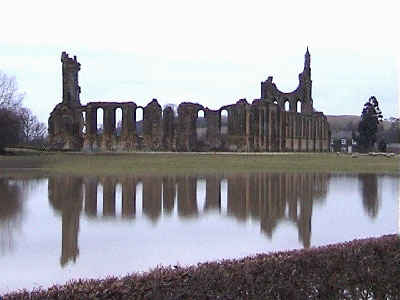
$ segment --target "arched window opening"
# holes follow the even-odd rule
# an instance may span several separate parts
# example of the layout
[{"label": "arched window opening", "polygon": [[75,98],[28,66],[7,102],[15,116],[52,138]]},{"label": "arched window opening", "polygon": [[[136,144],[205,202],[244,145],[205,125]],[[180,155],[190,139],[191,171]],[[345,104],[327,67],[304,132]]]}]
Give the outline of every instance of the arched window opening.
[{"label": "arched window opening", "polygon": [[137,107],[135,111],[135,116],[136,132],[138,136],[142,136],[143,130],[142,131],[143,125],[143,108],[141,107]]},{"label": "arched window opening", "polygon": [[103,131],[103,123],[104,113],[104,109],[102,108],[98,108],[97,111],[97,133],[98,135],[102,135]]},{"label": "arched window opening", "polygon": [[196,126],[197,140],[202,141],[204,141],[206,138],[206,124],[205,113],[204,111],[200,109],[197,113]]},{"label": "arched window opening", "polygon": [[85,111],[82,112],[83,121],[82,132],[85,134],[87,131],[87,112]]},{"label": "arched window opening", "polygon": [[297,113],[301,113],[301,101],[299,100],[297,100],[296,105],[296,111]]},{"label": "arched window opening", "polygon": [[115,133],[117,136],[121,136],[122,134],[123,129],[122,126],[122,108],[118,107],[115,111]]},{"label": "arched window opening", "polygon": [[221,119],[220,124],[220,131],[221,135],[226,135],[228,132],[228,124],[229,120],[228,115],[228,111],[227,109],[223,109],[220,114]]},{"label": "arched window opening", "polygon": [[274,99],[273,102],[274,104],[278,105],[278,103],[277,99]]},{"label": "arched window opening", "polygon": [[284,109],[285,111],[289,111],[290,109],[290,105],[289,100],[286,100],[284,103]]}]

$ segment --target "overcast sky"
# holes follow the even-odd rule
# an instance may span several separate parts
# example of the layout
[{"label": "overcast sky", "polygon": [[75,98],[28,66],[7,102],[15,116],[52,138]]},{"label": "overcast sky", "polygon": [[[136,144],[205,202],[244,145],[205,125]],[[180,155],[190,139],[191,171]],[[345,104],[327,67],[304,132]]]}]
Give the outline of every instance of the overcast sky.
[{"label": "overcast sky", "polygon": [[72,56],[76,55],[81,65],[79,76],[82,104],[94,101],[133,101],[143,106],[156,97],[161,105],[186,101],[202,103],[212,109],[246,98],[250,102],[260,97],[260,82],[272,76],[280,91],[289,92],[298,86],[298,75],[303,69],[305,52],[308,45],[311,55],[314,107],[328,115],[361,114],[363,104],[373,95],[378,98],[384,117],[399,116],[399,9],[398,1],[223,1],[116,1],[15,1],[1,3],[0,70],[16,77],[21,91],[27,92],[24,105],[32,109],[42,122],[46,122],[50,112],[62,98],[61,52],[65,51]]}]

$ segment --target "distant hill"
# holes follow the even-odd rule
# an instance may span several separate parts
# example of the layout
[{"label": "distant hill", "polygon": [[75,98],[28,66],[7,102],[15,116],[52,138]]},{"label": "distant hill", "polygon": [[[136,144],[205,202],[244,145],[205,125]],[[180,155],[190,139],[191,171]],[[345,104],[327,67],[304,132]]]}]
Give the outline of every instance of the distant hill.
[{"label": "distant hill", "polygon": [[[331,132],[331,138],[353,138],[353,131],[355,134],[355,136],[358,136],[358,125],[361,120],[361,116],[349,115],[340,115],[334,116],[332,115],[327,117]],[[379,125],[377,135],[378,140],[383,139],[388,143],[399,142],[399,130],[394,127],[390,128],[395,123],[388,120],[383,120]]]},{"label": "distant hill", "polygon": [[[357,131],[358,129],[358,124],[361,120],[361,116],[351,115],[327,115],[327,119],[330,126],[331,131],[340,131],[345,130],[345,131],[349,130],[350,131],[352,130]],[[388,120],[384,120],[381,124],[382,125],[384,130],[388,130],[390,127],[392,123]]]},{"label": "distant hill", "polygon": [[334,116],[332,115],[328,115],[327,118],[331,131],[332,134],[343,131],[357,131],[358,129],[358,125],[361,119],[361,117],[360,116],[350,115],[338,115]]}]

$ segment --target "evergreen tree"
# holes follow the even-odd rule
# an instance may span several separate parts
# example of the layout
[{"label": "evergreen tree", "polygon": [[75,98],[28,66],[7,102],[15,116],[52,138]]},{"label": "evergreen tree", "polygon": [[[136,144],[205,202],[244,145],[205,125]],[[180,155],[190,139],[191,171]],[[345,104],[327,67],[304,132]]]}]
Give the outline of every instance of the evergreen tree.
[{"label": "evergreen tree", "polygon": [[358,140],[358,144],[361,150],[367,151],[371,150],[373,146],[377,140],[376,133],[377,133],[378,125],[382,120],[383,116],[379,108],[377,99],[373,95],[364,105],[363,112],[362,110],[361,120],[358,126],[359,136]]},{"label": "evergreen tree", "polygon": [[387,148],[387,145],[383,139],[381,139],[380,141],[379,139],[378,146],[378,150],[381,152],[386,152]]}]

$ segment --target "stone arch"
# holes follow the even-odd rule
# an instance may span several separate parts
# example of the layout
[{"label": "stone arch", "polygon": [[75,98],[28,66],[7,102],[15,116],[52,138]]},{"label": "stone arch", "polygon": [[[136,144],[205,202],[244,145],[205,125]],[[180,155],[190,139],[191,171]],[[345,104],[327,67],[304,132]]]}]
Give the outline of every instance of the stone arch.
[{"label": "stone arch", "polygon": [[207,128],[206,123],[206,118],[205,111],[203,108],[199,108],[197,111],[196,118],[196,132],[197,140],[200,141],[205,141],[206,137],[206,132]]},{"label": "stone arch", "polygon": [[103,134],[104,126],[104,119],[105,111],[103,107],[96,107],[96,132],[98,135],[102,135]]},{"label": "stone arch", "polygon": [[143,134],[143,124],[144,118],[143,120],[144,108],[141,106],[137,106],[134,113],[134,119],[136,131],[136,133],[140,138]]},{"label": "stone arch", "polygon": [[290,99],[286,99],[285,101],[284,99],[283,107],[286,112],[288,112],[292,109],[289,108],[291,108],[291,104],[289,100]]},{"label": "stone arch", "polygon": [[229,113],[228,109],[224,108],[221,108],[219,112],[220,116],[219,128],[221,136],[222,135],[226,135],[228,134],[229,120]]},{"label": "stone arch", "polygon": [[296,102],[296,111],[297,113],[301,113],[302,111],[302,103],[300,99],[297,99]]},{"label": "stone arch", "polygon": [[88,114],[86,110],[84,110],[86,109],[82,110],[82,121],[83,119],[82,128],[82,133],[85,134],[87,133],[87,126],[88,128],[87,124],[88,120],[87,122],[88,117],[87,119],[87,114]]},{"label": "stone arch", "polygon": [[116,106],[114,110],[114,116],[115,114],[114,123],[114,131],[116,136],[121,136],[123,132],[123,110],[122,106]]},{"label": "stone arch", "polygon": [[277,133],[276,115],[275,111],[273,110],[272,109],[270,116],[271,130],[270,134],[271,140],[271,151],[276,151],[277,145],[276,140],[278,132]]}]

